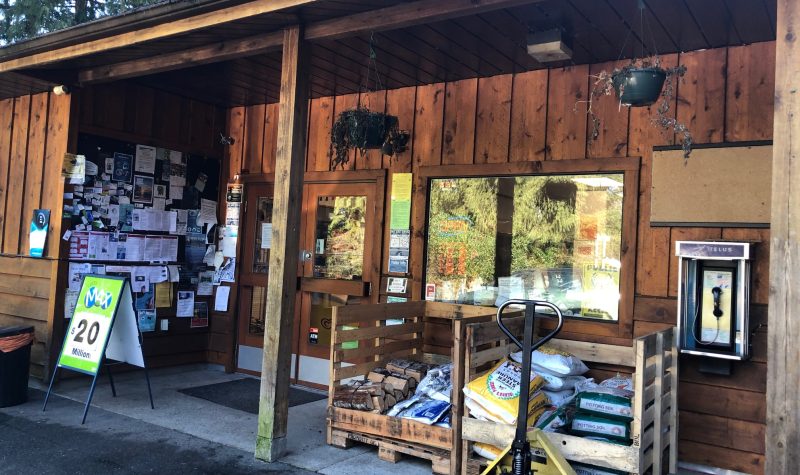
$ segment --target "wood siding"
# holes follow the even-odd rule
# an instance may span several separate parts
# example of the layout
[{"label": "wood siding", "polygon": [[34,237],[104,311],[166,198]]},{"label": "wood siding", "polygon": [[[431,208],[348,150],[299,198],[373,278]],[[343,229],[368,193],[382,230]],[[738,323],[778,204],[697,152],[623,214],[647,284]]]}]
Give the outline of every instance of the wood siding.
[{"label": "wood siding", "polygon": [[[45,93],[0,100],[0,303],[0,326],[29,325],[35,328],[35,339],[31,359],[31,373],[37,377],[44,377],[49,370],[48,355],[50,351],[54,309],[57,296],[53,283],[57,278],[62,208],[63,180],[60,174],[63,155],[67,150],[70,115],[70,97]],[[45,255],[42,259],[29,258],[29,229],[34,209],[47,209],[51,210],[50,227]]]},{"label": "wood siding", "polygon": [[[307,171],[329,170],[330,128],[338,113],[361,102],[401,115],[401,128],[411,130],[410,149],[396,158],[353,155],[346,169],[385,169],[417,172],[420,166],[544,160],[641,157],[633,332],[636,336],[676,324],[677,262],[672,255],[676,239],[741,239],[759,242],[754,268],[752,321],[758,325],[754,340],[753,360],[737,364],[731,377],[713,376],[700,373],[694,360],[681,358],[680,417],[680,460],[754,473],[764,472],[766,309],[768,292],[769,234],[768,229],[657,227],[649,226],[650,181],[653,146],[674,144],[675,137],[651,126],[652,110],[619,108],[613,97],[603,97],[593,105],[602,122],[597,141],[593,141],[585,104],[592,82],[590,76],[614,63],[531,72],[392,90],[386,92],[321,98],[310,101]],[[676,85],[677,96],[669,112],[688,124],[697,144],[771,139],[774,83],[774,41],[744,46],[705,50],[664,56],[665,65],[686,64],[687,76]],[[265,135],[264,105],[229,110],[229,134],[237,139],[228,163],[231,174],[246,169],[272,169],[274,142]],[[421,283],[424,222],[412,222],[411,275],[418,297]],[[415,207],[424,206],[424,184],[415,178]],[[586,334],[577,337],[601,342],[604,338]]]}]

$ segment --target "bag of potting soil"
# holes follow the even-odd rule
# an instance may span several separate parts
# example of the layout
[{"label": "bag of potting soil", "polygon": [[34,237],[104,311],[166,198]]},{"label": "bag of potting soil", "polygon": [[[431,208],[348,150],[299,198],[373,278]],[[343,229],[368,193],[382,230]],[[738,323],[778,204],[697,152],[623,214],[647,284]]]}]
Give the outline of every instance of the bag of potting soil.
[{"label": "bag of potting soil", "polygon": [[572,419],[570,432],[574,435],[605,438],[629,444],[630,442],[630,426],[629,422],[618,419],[607,418],[581,412],[577,412]]},{"label": "bag of potting soil", "polygon": [[397,417],[409,419],[431,425],[438,421],[441,418],[450,410],[451,403],[432,399],[423,396],[419,398],[417,402],[409,407],[398,413]]},{"label": "bag of potting soil", "polygon": [[602,387],[627,390],[630,391],[634,390],[632,378],[623,376],[618,373],[616,376],[605,380],[598,384]]},{"label": "bag of potting soil", "polygon": [[[467,384],[464,388],[464,394],[479,404],[487,411],[499,417],[502,421],[512,424],[516,421],[519,403],[521,372],[520,364],[514,362],[504,358],[490,371]],[[531,371],[531,378],[528,386],[529,394],[533,395],[537,391],[543,386],[545,380]],[[531,404],[536,399],[531,397]]]},{"label": "bag of potting soil", "polygon": [[502,453],[504,449],[488,444],[476,442],[477,443],[473,443],[473,451],[478,455],[484,458],[491,460],[496,460]]},{"label": "bag of potting soil", "polygon": [[[513,420],[508,420],[494,413],[476,401],[465,395],[465,405],[470,411],[470,415],[480,420],[503,423],[515,424],[517,419],[516,414],[516,409]],[[543,392],[539,391],[531,396],[528,405],[528,426],[532,426],[535,422],[547,408],[549,405],[549,400]]]},{"label": "bag of potting soil", "polygon": [[575,387],[588,379],[583,376],[563,376],[552,373],[542,368],[539,368],[535,370],[538,375],[542,377],[545,381],[544,389],[551,391],[559,391],[576,388]]},{"label": "bag of potting soil", "polygon": [[546,432],[561,432],[567,429],[570,425],[575,409],[568,406],[563,406],[558,408],[553,408],[544,412],[536,423],[536,428],[540,429]]},{"label": "bag of potting soil", "polygon": [[627,420],[632,420],[632,401],[633,393],[627,390],[601,387],[599,386],[594,388],[582,391],[575,396],[576,407],[583,412],[594,414],[605,417],[612,417]]},{"label": "bag of potting soil", "polygon": [[[543,370],[552,374],[560,376],[569,376],[582,375],[588,371],[588,367],[577,357],[567,352],[562,351],[548,345],[545,345],[532,352],[532,368],[538,372]],[[522,362],[522,352],[520,351],[511,355],[512,360]]]},{"label": "bag of potting soil", "polygon": [[419,402],[421,396],[417,395],[414,395],[402,401],[401,401],[396,404],[388,411],[386,415],[395,417],[398,416],[400,412]]},{"label": "bag of potting soil", "polygon": [[434,424],[435,426],[440,427],[448,428],[448,429],[452,427],[451,422],[451,412],[453,411],[448,411]]},{"label": "bag of potting soil", "polygon": [[446,364],[430,369],[416,388],[416,394],[424,394],[431,398],[450,403],[451,400],[452,386],[451,378],[452,364]]},{"label": "bag of potting soil", "polygon": [[574,389],[568,389],[560,391],[550,391],[546,390],[541,390],[549,397],[550,403],[554,406],[559,407],[567,403],[573,399],[575,395]]}]

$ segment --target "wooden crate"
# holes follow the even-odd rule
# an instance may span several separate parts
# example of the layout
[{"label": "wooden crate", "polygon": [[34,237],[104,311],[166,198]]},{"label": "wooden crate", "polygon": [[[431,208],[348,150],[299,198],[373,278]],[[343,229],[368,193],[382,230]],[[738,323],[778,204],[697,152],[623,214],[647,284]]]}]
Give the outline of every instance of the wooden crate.
[{"label": "wooden crate", "polygon": [[[351,440],[378,446],[382,458],[393,461],[402,453],[431,460],[435,473],[459,473],[461,464],[461,425],[463,410],[463,396],[460,389],[464,385],[465,327],[467,323],[489,322],[495,318],[495,308],[420,301],[401,303],[334,307],[333,311],[327,440],[330,445],[347,447]],[[433,426],[410,420],[367,412],[334,407],[332,403],[335,389],[351,378],[361,378],[373,369],[384,365],[393,358],[405,358],[431,363],[453,362],[452,379],[454,388],[452,402],[451,429]],[[441,329],[444,323],[449,336],[429,335],[431,328]],[[388,319],[404,319],[402,324],[386,325]],[[431,351],[449,347],[445,356]]]},{"label": "wooden crate", "polygon": [[[671,328],[635,339],[630,347],[555,339],[549,344],[579,357],[591,367],[593,363],[626,367],[633,373],[634,390],[633,409],[634,416],[630,426],[633,444],[629,447],[562,434],[546,433],[551,441],[559,447],[567,460],[605,467],[641,475],[652,469],[652,474],[677,473],[677,396],[678,374],[677,330]],[[495,323],[479,323],[466,325],[465,378],[469,382],[502,358],[519,349],[500,330]],[[510,444],[514,436],[515,426],[468,418],[468,409],[464,414],[462,424],[462,474],[475,473],[481,468],[481,458],[473,454],[471,442],[481,442],[503,447]],[[519,335],[522,330],[522,318],[509,319],[509,327]]]}]

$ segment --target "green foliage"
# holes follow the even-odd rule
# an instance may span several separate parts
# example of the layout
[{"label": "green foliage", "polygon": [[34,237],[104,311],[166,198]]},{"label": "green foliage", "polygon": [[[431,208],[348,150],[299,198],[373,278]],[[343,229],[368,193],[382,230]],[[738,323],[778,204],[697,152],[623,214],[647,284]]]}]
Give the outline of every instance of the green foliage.
[{"label": "green foliage", "polygon": [[13,43],[104,17],[117,15],[141,7],[163,2],[163,0],[13,0],[0,0],[0,45]]}]

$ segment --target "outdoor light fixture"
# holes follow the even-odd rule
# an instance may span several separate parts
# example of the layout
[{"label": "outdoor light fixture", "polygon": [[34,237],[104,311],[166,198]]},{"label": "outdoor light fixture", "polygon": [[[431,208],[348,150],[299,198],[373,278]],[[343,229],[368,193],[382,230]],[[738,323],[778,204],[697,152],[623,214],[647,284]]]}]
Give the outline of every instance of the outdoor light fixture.
[{"label": "outdoor light fixture", "polygon": [[572,50],[562,37],[562,32],[559,28],[545,31],[530,33],[527,40],[527,50],[528,54],[541,63],[570,60],[572,56]]},{"label": "outdoor light fixture", "polygon": [[53,87],[52,92],[56,95],[60,96],[62,95],[69,94],[70,91],[68,87],[64,85],[58,85]]}]

